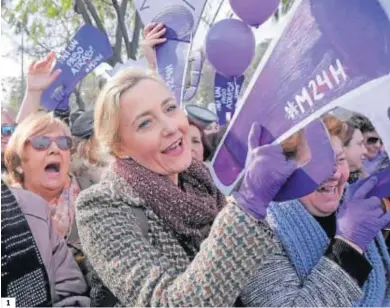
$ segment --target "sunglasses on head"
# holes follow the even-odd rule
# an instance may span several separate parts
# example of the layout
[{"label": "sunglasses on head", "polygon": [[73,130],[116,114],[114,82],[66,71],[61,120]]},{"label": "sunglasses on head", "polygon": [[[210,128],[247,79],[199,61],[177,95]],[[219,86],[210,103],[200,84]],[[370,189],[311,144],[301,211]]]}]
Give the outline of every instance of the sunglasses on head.
[{"label": "sunglasses on head", "polygon": [[367,139],[367,143],[370,144],[376,144],[379,140],[380,144],[383,144],[381,138],[375,137],[370,137],[368,138]]},{"label": "sunglasses on head", "polygon": [[32,146],[35,150],[46,150],[51,146],[52,142],[55,142],[59,149],[64,150],[70,150],[72,147],[72,140],[70,137],[66,136],[51,137],[47,136],[36,136],[29,138],[29,140]]},{"label": "sunglasses on head", "polygon": [[1,132],[2,136],[11,136],[14,132],[16,128],[16,126],[14,125],[1,125]]}]

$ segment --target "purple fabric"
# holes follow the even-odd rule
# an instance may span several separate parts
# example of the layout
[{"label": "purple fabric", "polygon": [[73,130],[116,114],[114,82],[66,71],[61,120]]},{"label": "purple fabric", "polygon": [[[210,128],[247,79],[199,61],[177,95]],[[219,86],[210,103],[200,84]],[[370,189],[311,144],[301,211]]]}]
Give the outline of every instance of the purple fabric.
[{"label": "purple fabric", "polygon": [[370,160],[369,159],[365,159],[363,162],[364,169],[368,174],[372,174],[376,169],[386,155],[386,153],[384,152],[380,152],[376,157]]},{"label": "purple fabric", "polygon": [[[390,73],[390,22],[378,1],[352,0],[337,1],[333,0],[303,0],[297,8],[291,21],[285,29],[262,70],[251,88],[248,89],[241,109],[234,119],[212,164],[213,172],[220,189],[223,191],[238,180],[239,175],[244,168],[247,154],[247,137],[252,123],[258,121],[268,134],[267,143],[272,142],[304,120],[310,120],[313,113],[320,110],[336,99],[370,81]],[[371,48],[362,49],[362,44]],[[318,162],[317,166],[321,169],[322,163]],[[309,172],[316,172],[315,168]]]}]

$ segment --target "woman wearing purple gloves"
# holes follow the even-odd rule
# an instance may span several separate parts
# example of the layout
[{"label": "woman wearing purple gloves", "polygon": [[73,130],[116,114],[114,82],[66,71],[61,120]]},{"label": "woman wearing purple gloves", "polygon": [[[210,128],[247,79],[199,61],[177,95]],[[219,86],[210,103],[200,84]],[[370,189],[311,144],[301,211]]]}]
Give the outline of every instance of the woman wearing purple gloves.
[{"label": "woman wearing purple gloves", "polygon": [[[204,164],[191,158],[191,144],[188,121],[183,110],[178,107],[174,97],[159,77],[142,71],[124,70],[108,82],[101,93],[95,109],[95,134],[113,157],[114,161],[100,183],[82,192],[77,201],[77,221],[82,245],[97,275],[123,306],[232,306],[242,289],[261,264],[277,246],[268,224],[264,221],[265,209],[283,184],[295,169],[295,165],[285,160],[280,146],[267,146],[254,151],[254,159],[249,167],[248,194],[261,195],[262,202],[252,206],[244,201],[239,208],[235,203],[226,203],[225,197],[218,192]],[[101,296],[92,284],[92,296]],[[252,168],[263,172],[251,172]],[[272,181],[264,180],[272,177]]]},{"label": "woman wearing purple gloves", "polygon": [[[390,258],[383,238],[380,232],[390,221],[390,213],[384,213],[380,201],[377,197],[365,198],[377,180],[374,178],[361,187],[351,196],[347,196],[343,204],[339,208],[339,204],[349,173],[348,166],[339,136],[342,131],[342,123],[333,117],[327,117],[325,122],[331,135],[331,140],[337,159],[337,168],[332,177],[310,194],[300,199],[281,203],[271,203],[267,210],[267,219],[277,238],[274,253],[270,254],[241,295],[241,300],[247,306],[390,306]],[[263,195],[253,194],[252,177],[258,181],[261,176],[248,170],[242,190],[237,197],[239,204],[253,204],[248,207],[258,214],[257,204],[266,204]],[[270,183],[278,183],[274,178]],[[250,161],[257,161],[257,157]]]}]

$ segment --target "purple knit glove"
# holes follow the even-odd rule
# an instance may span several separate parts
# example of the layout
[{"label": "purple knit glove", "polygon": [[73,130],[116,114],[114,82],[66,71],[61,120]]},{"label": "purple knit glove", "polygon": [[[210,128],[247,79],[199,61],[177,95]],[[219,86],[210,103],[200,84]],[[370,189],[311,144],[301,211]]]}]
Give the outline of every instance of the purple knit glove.
[{"label": "purple knit glove", "polygon": [[295,161],[287,160],[280,145],[270,145],[258,146],[262,131],[261,127],[258,123],[254,123],[249,134],[248,147],[248,155],[246,161],[246,170],[242,184],[239,191],[233,194],[237,202],[243,210],[257,219],[260,220],[265,218],[267,208],[283,185],[296,169],[296,165]]},{"label": "purple knit glove", "polygon": [[345,239],[359,246],[364,252],[372,241],[378,234],[390,221],[390,212],[384,212],[381,206],[381,200],[377,197],[372,197],[366,200],[366,196],[375,185],[377,180],[374,176],[358,189],[349,200],[346,200],[340,209],[337,215],[337,228],[336,235]]}]

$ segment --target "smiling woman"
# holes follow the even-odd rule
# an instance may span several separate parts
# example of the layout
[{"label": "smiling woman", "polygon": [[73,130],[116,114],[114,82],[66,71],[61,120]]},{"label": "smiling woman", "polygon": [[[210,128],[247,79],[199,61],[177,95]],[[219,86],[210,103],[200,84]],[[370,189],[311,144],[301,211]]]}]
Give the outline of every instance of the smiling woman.
[{"label": "smiling woman", "polygon": [[[9,141],[7,149],[5,153],[5,162],[8,172],[8,176],[7,181],[9,185],[22,187],[39,195],[48,202],[53,214],[53,219],[60,235],[70,241],[70,236],[75,227],[75,219],[74,202],[80,191],[75,178],[71,177],[69,173],[71,155],[72,141],[69,129],[65,123],[50,114],[43,112],[39,112],[29,116],[19,124]],[[69,243],[78,245],[78,236],[72,236],[74,243]]]},{"label": "smiling woman", "polygon": [[[273,237],[268,235],[269,230],[260,213],[264,213],[263,202],[253,205],[250,211],[244,210],[235,203],[226,204],[225,198],[216,188],[205,165],[201,161],[192,159],[189,123],[183,110],[179,108],[172,94],[159,77],[145,71],[130,69],[122,71],[108,82],[100,94],[95,109],[94,130],[99,141],[113,157],[113,162],[99,184],[81,192],[76,204],[76,219],[84,249],[99,279],[94,279],[92,286],[92,305],[114,305],[116,300],[108,304],[103,291],[107,295],[107,287],[122,306],[232,306],[239,292],[266,254],[271,252]],[[254,168],[264,170],[262,163],[282,159],[263,172],[273,174],[276,182],[258,184],[257,175],[248,189],[248,195],[253,195],[253,190],[262,191],[265,199],[273,198],[290,173],[285,170],[287,164],[281,149],[270,146],[272,154],[259,151]],[[280,153],[277,159],[270,156]],[[249,206],[245,201],[240,206]]]}]

